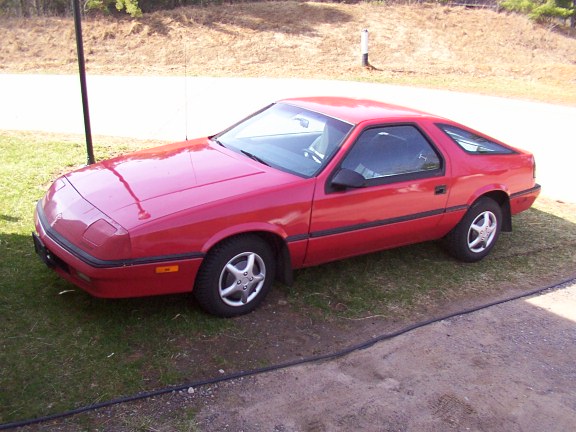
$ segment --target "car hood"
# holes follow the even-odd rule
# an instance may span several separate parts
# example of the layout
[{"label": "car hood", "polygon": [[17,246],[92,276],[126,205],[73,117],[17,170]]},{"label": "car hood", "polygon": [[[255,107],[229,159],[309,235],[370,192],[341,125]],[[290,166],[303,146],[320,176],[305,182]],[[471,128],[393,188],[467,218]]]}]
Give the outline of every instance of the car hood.
[{"label": "car hood", "polygon": [[176,212],[224,199],[228,196],[248,193],[263,185],[283,183],[294,176],[264,167],[244,156],[210,144],[209,140],[202,139],[146,150],[101,162],[66,175],[69,182],[84,199],[127,229]]}]

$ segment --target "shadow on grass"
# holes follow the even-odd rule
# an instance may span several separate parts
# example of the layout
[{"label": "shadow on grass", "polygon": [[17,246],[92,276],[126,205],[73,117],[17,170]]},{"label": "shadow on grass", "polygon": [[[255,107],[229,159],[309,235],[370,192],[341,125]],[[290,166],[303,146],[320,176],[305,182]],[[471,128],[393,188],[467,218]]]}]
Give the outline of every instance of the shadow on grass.
[{"label": "shadow on grass", "polygon": [[550,25],[546,28],[551,30],[553,30],[552,31],[561,35],[572,39],[576,39],[576,28],[570,27],[567,25]]},{"label": "shadow on grass", "polygon": [[317,25],[328,24],[337,25],[352,20],[351,16],[328,3],[321,3],[313,4],[298,2],[284,2],[280,8],[273,2],[235,4],[230,6],[222,5],[217,7],[201,8],[194,7],[178,9],[158,15],[154,14],[146,15],[140,20],[154,31],[160,34],[166,34],[170,32],[170,23],[162,19],[167,16],[181,25],[186,26],[192,23],[198,24],[230,34],[229,26],[240,27],[247,30],[262,32],[271,32],[289,34],[302,34],[315,35]]},{"label": "shadow on grass", "polygon": [[189,294],[122,300],[103,300],[94,298],[64,281],[43,265],[35,255],[30,237],[16,234],[0,234],[3,253],[0,263],[0,339],[2,347],[0,351],[0,423],[58,412],[147,390],[218,376],[221,372],[230,373],[332,352],[411,323],[506,297],[560,280],[573,271],[574,251],[576,247],[576,225],[550,213],[534,209],[515,217],[513,234],[503,234],[491,256],[478,264],[462,264],[446,256],[436,241],[358,257],[296,272],[296,284],[291,288],[277,285],[261,308],[249,315],[227,320],[211,317],[200,311]]},{"label": "shadow on grass", "polygon": [[17,222],[20,220],[19,218],[8,215],[0,214],[0,221],[11,222]]}]

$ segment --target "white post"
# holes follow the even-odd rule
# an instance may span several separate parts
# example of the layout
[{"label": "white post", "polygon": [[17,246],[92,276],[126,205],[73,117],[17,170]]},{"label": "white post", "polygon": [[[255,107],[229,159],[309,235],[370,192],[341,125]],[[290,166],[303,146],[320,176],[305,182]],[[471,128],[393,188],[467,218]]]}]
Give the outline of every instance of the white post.
[{"label": "white post", "polygon": [[369,65],[368,60],[368,36],[369,34],[368,29],[364,29],[361,33],[361,47],[362,61],[362,65],[363,67],[367,67]]}]

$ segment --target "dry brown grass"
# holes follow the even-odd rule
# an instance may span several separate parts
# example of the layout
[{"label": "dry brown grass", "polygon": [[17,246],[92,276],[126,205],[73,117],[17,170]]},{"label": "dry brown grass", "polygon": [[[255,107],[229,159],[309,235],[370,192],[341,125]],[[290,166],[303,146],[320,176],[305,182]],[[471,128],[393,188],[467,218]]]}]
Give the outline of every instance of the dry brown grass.
[{"label": "dry brown grass", "polygon": [[[524,17],[487,10],[472,10],[427,4],[390,6],[376,3],[346,4],[303,2],[261,2],[242,4],[184,8],[148,15],[140,19],[124,17],[88,17],[83,24],[88,73],[97,74],[161,75],[244,76],[291,77],[357,80],[406,84],[514,96],[553,102],[576,103],[576,32],[561,32],[534,24]],[[72,19],[58,18],[0,19],[0,72],[35,73],[73,73],[77,71],[75,38]],[[370,29],[370,61],[377,70],[361,69],[359,48],[360,32],[365,28]]]}]

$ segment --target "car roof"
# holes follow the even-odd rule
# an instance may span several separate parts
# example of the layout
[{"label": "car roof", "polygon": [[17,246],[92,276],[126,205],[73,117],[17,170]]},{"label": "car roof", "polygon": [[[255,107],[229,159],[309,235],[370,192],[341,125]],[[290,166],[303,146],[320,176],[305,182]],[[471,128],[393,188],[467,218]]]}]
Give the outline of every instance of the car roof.
[{"label": "car roof", "polygon": [[280,100],[278,103],[285,103],[294,105],[327,115],[353,124],[357,124],[363,121],[372,120],[397,120],[400,118],[420,118],[424,117],[440,119],[439,118],[424,112],[409,108],[366,99],[358,99],[343,97],[304,97],[302,98],[293,98]]}]

